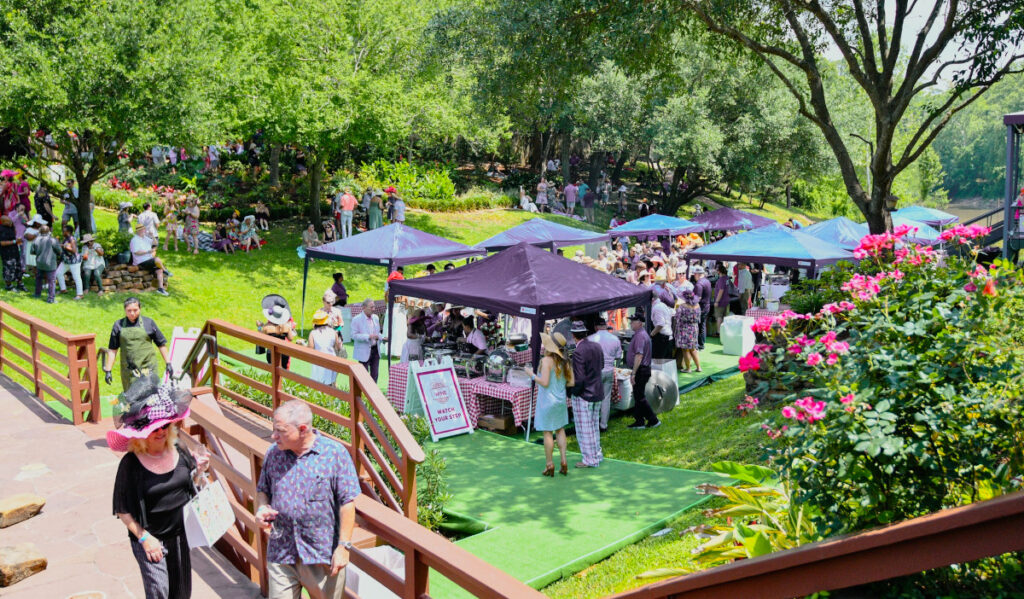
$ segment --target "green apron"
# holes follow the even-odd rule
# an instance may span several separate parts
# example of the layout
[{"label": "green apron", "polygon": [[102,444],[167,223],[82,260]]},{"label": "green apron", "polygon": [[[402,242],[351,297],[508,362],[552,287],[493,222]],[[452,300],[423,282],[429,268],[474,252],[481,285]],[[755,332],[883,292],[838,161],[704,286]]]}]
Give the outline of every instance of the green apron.
[{"label": "green apron", "polygon": [[[122,326],[119,335],[120,363],[121,370],[120,374],[123,390],[127,390],[135,379],[145,375],[158,373],[159,361],[152,341],[146,332],[141,322],[134,326]],[[138,371],[138,375],[134,374],[133,369]],[[128,324],[127,318],[124,324]]]}]

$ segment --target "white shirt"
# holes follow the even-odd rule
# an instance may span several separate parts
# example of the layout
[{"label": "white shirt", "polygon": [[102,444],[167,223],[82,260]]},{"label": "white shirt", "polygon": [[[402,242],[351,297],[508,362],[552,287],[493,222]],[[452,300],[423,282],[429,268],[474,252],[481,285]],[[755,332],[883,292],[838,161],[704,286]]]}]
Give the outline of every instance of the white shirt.
[{"label": "white shirt", "polygon": [[396,199],[393,205],[394,210],[393,215],[393,220],[395,221],[404,222],[405,218],[405,211],[406,207],[404,202],[400,199]]},{"label": "white shirt", "polygon": [[[154,242],[148,237],[134,235],[130,242],[130,250],[132,254],[133,264],[137,265],[150,259],[153,257],[151,252],[153,248]],[[145,253],[140,254],[141,251]]]},{"label": "white shirt", "polygon": [[484,334],[478,328],[474,328],[468,335],[466,338],[466,342],[471,345],[472,345],[478,349],[487,350],[487,343]]},{"label": "white shirt", "polygon": [[656,327],[661,327],[662,333],[667,334],[668,338],[672,340],[672,332],[671,321],[673,314],[672,309],[667,306],[662,302],[655,300],[652,315],[652,324]]},{"label": "white shirt", "polygon": [[622,357],[622,349],[620,339],[607,330],[598,330],[588,338],[590,340],[600,345],[604,356],[603,372],[608,372],[614,369],[614,364],[616,359]]},{"label": "white shirt", "polygon": [[753,290],[753,283],[752,276],[749,269],[740,269],[738,275],[738,281],[737,290],[741,293]]},{"label": "white shirt", "polygon": [[159,217],[155,213],[150,210],[146,210],[139,215],[137,219],[138,224],[145,226],[148,234],[154,239],[157,239],[158,235],[158,228],[160,221]]}]

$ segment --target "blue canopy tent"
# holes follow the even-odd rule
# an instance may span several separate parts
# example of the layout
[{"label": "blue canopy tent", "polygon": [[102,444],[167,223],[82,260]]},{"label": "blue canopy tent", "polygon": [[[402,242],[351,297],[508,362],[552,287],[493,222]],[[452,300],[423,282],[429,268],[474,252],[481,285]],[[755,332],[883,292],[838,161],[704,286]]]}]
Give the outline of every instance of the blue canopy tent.
[{"label": "blue canopy tent", "polygon": [[853,250],[860,244],[860,240],[870,232],[866,224],[857,223],[846,217],[837,217],[814,224],[799,230],[802,233],[813,236],[821,240],[848,250]]},{"label": "blue canopy tent", "polygon": [[939,237],[940,231],[929,225],[923,222],[903,216],[897,213],[892,213],[891,217],[894,227],[903,225],[918,229],[913,235],[907,237],[908,240],[917,243],[933,245],[940,243]]},{"label": "blue canopy tent", "polygon": [[673,236],[697,232],[703,232],[705,229],[704,225],[680,218],[659,214],[652,214],[636,219],[614,228],[608,230],[608,234],[613,238],[631,236]]},{"label": "blue canopy tent", "polygon": [[559,247],[607,241],[610,236],[606,233],[599,233],[559,224],[542,218],[537,217],[520,224],[477,244],[477,247],[485,249],[489,252],[499,251],[523,243],[554,251]]},{"label": "blue canopy tent", "polygon": [[[436,261],[462,259],[486,254],[483,250],[456,242],[398,223],[389,225],[345,238],[318,247],[306,249],[304,262],[301,324],[304,328],[304,311],[310,258],[363,264],[375,264],[386,267],[389,273],[397,266],[428,263]],[[390,309],[387,317],[390,321],[392,314]]]},{"label": "blue canopy tent", "polygon": [[807,269],[812,278],[820,267],[833,264],[844,260],[853,261],[853,255],[850,251],[799,231],[792,230],[777,223],[773,223],[753,230],[732,236],[690,252],[686,256],[686,260],[699,259],[736,261],[773,264]]},{"label": "blue canopy tent", "polygon": [[893,218],[897,216],[929,225],[933,227],[939,227],[954,223],[960,220],[958,216],[936,209],[919,206],[910,206],[896,211],[892,213]]}]

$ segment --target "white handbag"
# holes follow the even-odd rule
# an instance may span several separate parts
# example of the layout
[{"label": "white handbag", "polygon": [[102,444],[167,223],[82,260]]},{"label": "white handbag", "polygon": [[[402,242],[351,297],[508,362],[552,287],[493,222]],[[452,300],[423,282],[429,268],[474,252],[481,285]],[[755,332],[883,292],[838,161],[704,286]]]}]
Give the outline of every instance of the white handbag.
[{"label": "white handbag", "polygon": [[207,480],[207,484],[183,507],[185,531],[190,548],[211,546],[219,540],[235,522],[235,516],[226,493],[220,482]]}]

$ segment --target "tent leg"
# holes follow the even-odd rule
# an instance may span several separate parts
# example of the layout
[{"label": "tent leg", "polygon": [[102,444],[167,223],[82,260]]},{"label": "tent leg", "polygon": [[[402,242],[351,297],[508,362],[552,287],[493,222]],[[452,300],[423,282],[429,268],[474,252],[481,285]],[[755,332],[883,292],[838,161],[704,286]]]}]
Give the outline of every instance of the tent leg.
[{"label": "tent leg", "polygon": [[305,333],[304,324],[305,304],[307,285],[309,258],[307,255],[304,260],[303,282],[300,318],[300,329],[304,335]]},{"label": "tent leg", "polygon": [[[540,353],[540,338],[541,330],[544,320],[539,317],[536,317],[531,320],[531,362],[535,372],[539,369]],[[525,439],[528,443],[531,430],[532,419],[534,414],[534,403],[531,399],[529,403],[526,426],[526,435]],[[531,380],[531,398],[537,383]]]},{"label": "tent leg", "polygon": [[394,298],[393,294],[388,293],[388,310],[387,314],[388,324],[387,350],[388,356],[388,371],[390,377],[390,371],[392,355],[392,343],[393,321],[393,312]]}]

